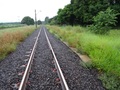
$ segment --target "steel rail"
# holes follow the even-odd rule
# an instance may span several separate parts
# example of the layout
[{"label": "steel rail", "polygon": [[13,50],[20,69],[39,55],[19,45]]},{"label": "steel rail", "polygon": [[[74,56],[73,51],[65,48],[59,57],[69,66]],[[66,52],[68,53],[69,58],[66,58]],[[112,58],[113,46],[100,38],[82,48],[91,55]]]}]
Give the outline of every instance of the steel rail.
[{"label": "steel rail", "polygon": [[50,49],[53,55],[55,62],[55,66],[57,70],[58,75],[60,79],[61,85],[63,90],[69,90],[69,88],[66,81],[62,71],[59,64],[53,49],[49,39],[45,30],[45,29],[44,27],[44,31],[48,44]]},{"label": "steel rail", "polygon": [[33,60],[35,52],[37,46],[39,35],[40,37],[41,30],[41,28],[36,38],[35,44],[34,45],[32,49],[32,51],[30,55],[29,62],[28,60],[27,67],[26,68],[23,76],[18,90],[25,90],[26,89],[26,85],[29,75],[31,68],[31,67]]}]

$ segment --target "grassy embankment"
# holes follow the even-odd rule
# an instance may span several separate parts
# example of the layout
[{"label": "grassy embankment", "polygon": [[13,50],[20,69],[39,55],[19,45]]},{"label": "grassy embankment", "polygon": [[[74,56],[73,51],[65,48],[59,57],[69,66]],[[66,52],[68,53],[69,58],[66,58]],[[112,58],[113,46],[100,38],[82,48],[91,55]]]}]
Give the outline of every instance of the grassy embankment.
[{"label": "grassy embankment", "polygon": [[50,32],[55,34],[58,38],[60,38],[64,41],[65,41],[72,47],[77,48],[77,51],[81,53],[82,54],[86,54],[91,58],[92,64],[87,66],[96,67],[98,69],[100,76],[99,78],[103,81],[103,85],[109,90],[120,90],[120,71],[120,30],[111,30],[109,34],[110,35],[97,35],[90,32],[85,28],[77,26],[73,27],[69,26],[64,27],[52,26],[47,26],[48,29],[50,29]]},{"label": "grassy embankment", "polygon": [[21,42],[35,30],[35,27],[33,26],[24,26],[24,27],[10,28],[2,30],[0,30],[0,61],[2,59],[7,55],[15,50],[17,45]]}]

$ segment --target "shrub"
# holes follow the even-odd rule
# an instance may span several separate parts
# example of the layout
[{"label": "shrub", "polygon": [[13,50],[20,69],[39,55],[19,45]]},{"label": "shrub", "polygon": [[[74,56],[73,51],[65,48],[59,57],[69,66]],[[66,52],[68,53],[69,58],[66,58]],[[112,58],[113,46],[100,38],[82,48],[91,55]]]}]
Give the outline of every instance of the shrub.
[{"label": "shrub", "polygon": [[21,24],[33,25],[34,23],[34,19],[28,16],[26,16],[22,19]]},{"label": "shrub", "polygon": [[109,29],[111,29],[113,25],[116,25],[114,24],[118,21],[116,21],[117,17],[115,17],[119,14],[117,13],[112,9],[108,8],[107,7],[106,11],[100,11],[97,16],[93,17],[94,24],[90,26],[90,30],[91,30],[96,33],[99,34],[104,34],[109,33],[107,32],[111,30]]}]

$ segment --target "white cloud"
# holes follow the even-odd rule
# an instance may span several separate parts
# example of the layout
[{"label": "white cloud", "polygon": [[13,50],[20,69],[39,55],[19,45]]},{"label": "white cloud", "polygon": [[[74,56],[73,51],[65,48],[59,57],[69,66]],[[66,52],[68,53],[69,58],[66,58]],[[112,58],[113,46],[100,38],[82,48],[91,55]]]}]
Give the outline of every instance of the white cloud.
[{"label": "white cloud", "polygon": [[[43,19],[47,16],[52,17],[56,15],[59,8],[63,8],[66,5],[70,3],[70,0],[0,0],[0,22],[10,22],[19,21],[25,16],[29,16],[33,18],[34,18],[34,10],[36,9],[38,13],[37,16],[38,19],[45,20]],[[39,12],[40,11],[42,12]]]}]

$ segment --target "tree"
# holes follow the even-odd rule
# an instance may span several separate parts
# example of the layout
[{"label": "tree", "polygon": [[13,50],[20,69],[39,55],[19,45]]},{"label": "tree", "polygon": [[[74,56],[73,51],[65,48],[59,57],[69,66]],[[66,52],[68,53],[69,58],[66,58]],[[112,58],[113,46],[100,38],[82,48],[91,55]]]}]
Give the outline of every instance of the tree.
[{"label": "tree", "polygon": [[101,11],[98,13],[99,14],[94,17],[94,23],[95,24],[91,25],[90,29],[94,31],[93,32],[100,34],[105,34],[111,29],[113,25],[116,25],[114,24],[118,21],[116,21],[118,13],[117,13],[112,9],[108,8],[104,11]]},{"label": "tree", "polygon": [[54,25],[58,24],[57,16],[52,17],[54,18],[49,19],[49,24]]},{"label": "tree", "polygon": [[[104,11],[108,8],[110,7],[110,8],[115,10],[116,12],[120,13],[120,0],[71,0],[71,4],[73,5],[73,12],[76,18],[75,17],[75,22],[77,22],[77,23],[85,25],[86,23],[86,25],[94,23],[93,22],[93,17],[97,15],[100,11]],[[120,23],[120,15],[116,16],[118,17],[117,20],[119,25]]]},{"label": "tree", "polygon": [[[105,11],[107,8],[111,8],[112,9],[116,11],[114,12],[120,13],[120,0],[71,0],[71,3],[67,5],[62,9],[59,9],[58,13],[57,14],[59,15],[55,16],[58,18],[51,21],[54,22],[52,23],[56,22],[61,25],[65,24],[68,25],[74,25],[72,24],[79,25],[90,25],[94,23],[93,18],[94,17],[101,11]],[[116,17],[117,23],[115,24],[120,25],[120,15],[117,15],[117,19]]]},{"label": "tree", "polygon": [[38,25],[42,24],[42,22],[43,21],[39,20],[37,22]]},{"label": "tree", "polygon": [[22,19],[21,23],[23,24],[32,25],[34,24],[34,19],[30,18],[32,17],[26,16]]},{"label": "tree", "polygon": [[57,19],[58,17],[58,22],[59,24],[63,24],[72,25],[72,27],[74,23],[74,19],[75,17],[73,13],[73,6],[72,8],[71,4],[67,4],[69,5],[66,5],[64,9],[59,9]]},{"label": "tree", "polygon": [[49,20],[49,17],[45,17],[45,24],[48,24]]}]

